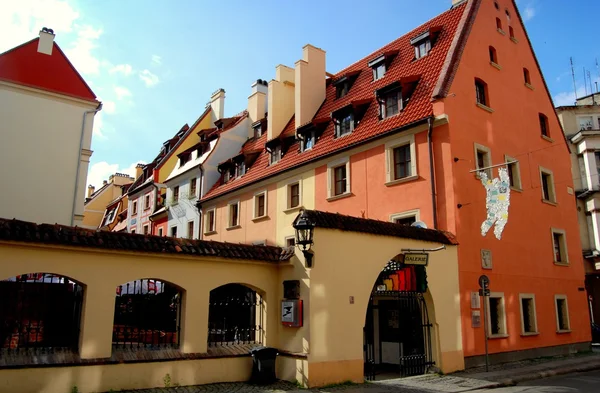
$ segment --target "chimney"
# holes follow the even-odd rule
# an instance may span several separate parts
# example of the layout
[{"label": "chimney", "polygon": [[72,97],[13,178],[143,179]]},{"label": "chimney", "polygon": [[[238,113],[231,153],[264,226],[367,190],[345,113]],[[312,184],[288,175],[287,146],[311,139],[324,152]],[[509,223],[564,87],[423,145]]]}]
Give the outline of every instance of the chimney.
[{"label": "chimney", "polygon": [[138,163],[136,166],[136,170],[135,177],[136,179],[142,176],[143,172],[144,164]]},{"label": "chimney", "polygon": [[224,118],[224,110],[225,90],[221,88],[213,93],[211,97],[210,104],[212,111],[212,117],[213,123],[218,120]]},{"label": "chimney", "polygon": [[325,51],[308,44],[303,47],[303,58],[295,63],[295,80],[296,84],[295,93],[295,127],[297,128],[311,121],[319,108],[325,100],[326,94],[326,80]]},{"label": "chimney", "polygon": [[295,107],[294,103],[295,95],[294,81],[295,75],[294,69],[283,65],[276,66],[276,75],[275,79],[270,81],[268,87],[268,98],[267,134],[267,139],[270,140],[279,136],[294,113]]},{"label": "chimney", "polygon": [[267,110],[268,94],[268,82],[264,80],[259,79],[251,85],[252,92],[248,99],[248,111],[251,124],[259,120],[263,119]]},{"label": "chimney", "polygon": [[40,30],[39,35],[38,47],[37,51],[44,54],[48,55],[52,55],[54,40],[55,36],[52,29],[44,27]]},{"label": "chimney", "polygon": [[109,182],[117,186],[121,186],[132,182],[136,180],[127,174],[121,173],[114,173],[116,174],[110,176],[109,178]]},{"label": "chimney", "polygon": [[108,181],[107,180],[103,180],[103,186],[107,185],[108,183]]},{"label": "chimney", "polygon": [[87,199],[88,198],[92,197],[91,196],[95,191],[95,187],[92,185],[88,185]]}]

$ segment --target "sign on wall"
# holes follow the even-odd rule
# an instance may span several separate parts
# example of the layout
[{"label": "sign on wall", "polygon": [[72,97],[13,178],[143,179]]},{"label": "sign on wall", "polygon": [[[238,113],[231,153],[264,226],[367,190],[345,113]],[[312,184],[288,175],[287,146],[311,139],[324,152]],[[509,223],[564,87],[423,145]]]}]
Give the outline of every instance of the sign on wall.
[{"label": "sign on wall", "polygon": [[480,328],[481,326],[481,314],[479,310],[472,310],[471,313],[472,323],[472,327],[475,328]]},{"label": "sign on wall", "polygon": [[427,266],[428,264],[428,258],[429,254],[417,254],[409,253],[404,255],[404,264],[408,265],[412,265]]},{"label": "sign on wall", "polygon": [[303,307],[302,300],[293,299],[289,300],[286,299],[281,301],[281,319],[282,325],[290,327],[303,327]]}]

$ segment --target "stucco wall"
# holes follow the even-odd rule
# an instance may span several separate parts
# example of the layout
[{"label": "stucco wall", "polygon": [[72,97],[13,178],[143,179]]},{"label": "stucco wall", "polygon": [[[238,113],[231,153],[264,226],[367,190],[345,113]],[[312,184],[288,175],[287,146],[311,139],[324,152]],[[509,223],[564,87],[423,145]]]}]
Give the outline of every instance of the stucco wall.
[{"label": "stucco wall", "polygon": [[83,145],[84,151],[88,151],[87,155],[82,155],[79,149],[84,111],[94,110],[96,104],[80,100],[64,98],[60,96],[4,83],[0,83],[0,117],[2,121],[0,128],[2,139],[0,146],[0,162],[4,168],[0,180],[6,185],[0,197],[0,217],[45,223],[71,225],[77,163],[80,159],[80,175],[77,189],[75,214],[78,218],[77,225],[82,223],[87,174],[94,116],[90,113],[86,118]]},{"label": "stucco wall", "polygon": [[[169,236],[172,232],[171,228],[177,227],[177,237],[186,238],[197,239],[201,238],[200,223],[200,216],[198,210],[195,205],[198,199],[197,197],[200,191],[201,178],[199,169],[196,168],[172,180],[167,183],[167,197],[166,206],[168,206],[168,232],[164,233]],[[179,199],[176,203],[173,199],[173,191],[175,186],[179,186]],[[191,196],[190,183],[192,179],[196,179],[196,192]],[[193,230],[192,234],[188,233],[188,228],[189,222],[194,222]]]}]

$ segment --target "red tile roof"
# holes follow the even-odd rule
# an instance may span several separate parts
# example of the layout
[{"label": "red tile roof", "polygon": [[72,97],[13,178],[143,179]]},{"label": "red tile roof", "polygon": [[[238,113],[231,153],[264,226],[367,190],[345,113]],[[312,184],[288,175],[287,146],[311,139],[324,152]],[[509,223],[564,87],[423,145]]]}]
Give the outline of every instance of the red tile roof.
[{"label": "red tile roof", "polygon": [[69,226],[45,224],[37,224],[30,222],[4,219],[0,219],[0,241],[9,241],[33,243],[123,251],[186,255],[193,256],[217,257],[246,260],[256,260],[270,262],[276,262],[288,260],[294,255],[294,249],[269,246],[258,246],[210,241],[193,240],[128,233],[99,231]]},{"label": "red tile roof", "polygon": [[57,44],[53,42],[53,48],[51,56],[37,52],[39,37],[0,54],[0,80],[69,96],[89,101],[96,102],[96,96]]},{"label": "red tile roof", "polygon": [[[434,88],[440,78],[450,48],[452,44],[467,5],[474,2],[465,2],[447,11],[337,73],[332,79],[361,71],[346,96],[336,99],[336,86],[330,82],[326,88],[326,99],[314,117],[316,119],[330,118],[331,113],[355,102],[370,102],[363,118],[351,134],[338,138],[334,138],[334,123],[329,121],[321,137],[311,150],[299,153],[299,142],[295,142],[277,164],[269,166],[268,153],[264,150],[244,176],[225,184],[216,183],[201,201],[206,201],[247,185],[345,149],[423,121],[433,114],[432,99]],[[404,110],[400,114],[383,120],[379,120],[379,110],[374,95],[375,91],[401,79],[416,76],[420,76],[417,86]],[[430,29],[442,27],[429,55],[414,61],[414,47],[410,44],[411,39]],[[372,81],[372,71],[368,66],[369,62],[385,53],[389,53],[398,50],[398,54],[387,68],[386,76],[376,81]],[[292,119],[282,132],[283,136],[295,133],[295,123]]]}]

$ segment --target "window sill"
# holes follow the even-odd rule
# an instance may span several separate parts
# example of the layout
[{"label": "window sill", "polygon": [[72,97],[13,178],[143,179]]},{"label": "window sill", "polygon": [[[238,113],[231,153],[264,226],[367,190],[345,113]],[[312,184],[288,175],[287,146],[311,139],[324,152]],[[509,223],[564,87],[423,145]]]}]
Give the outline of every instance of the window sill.
[{"label": "window sill", "polygon": [[510,37],[510,39],[513,43],[517,44],[519,43],[518,39],[517,39],[514,37]]},{"label": "window sill", "polygon": [[393,180],[386,182],[385,185],[389,187],[392,186],[416,180],[420,177],[417,175],[413,175],[404,178]]},{"label": "window sill", "polygon": [[554,261],[554,265],[564,267],[569,267],[570,265],[570,263],[568,262],[560,262]]},{"label": "window sill", "polygon": [[572,332],[570,329],[568,330],[557,330],[556,333],[559,334],[568,334]]},{"label": "window sill", "polygon": [[491,108],[487,106],[480,103],[476,103],[476,106],[490,113],[494,113],[494,110]]},{"label": "window sill", "polygon": [[269,219],[269,216],[267,215],[262,215],[264,216],[256,217],[252,218],[253,223],[254,222],[258,222],[263,221]]},{"label": "window sill", "polygon": [[551,138],[547,136],[543,135],[541,135],[541,138],[549,142],[554,143],[554,140]]},{"label": "window sill", "polygon": [[144,210],[144,212],[151,209],[149,208],[151,207],[145,207]]},{"label": "window sill", "polygon": [[557,206],[557,203],[549,200],[543,199],[542,198],[542,203],[543,203],[553,206]]},{"label": "window sill", "polygon": [[510,189],[513,191],[521,193],[523,192],[523,189],[521,188],[511,186]]},{"label": "window sill", "polygon": [[339,139],[350,135],[354,132],[352,131],[345,134],[337,136],[339,135],[336,135],[334,137],[334,139]]},{"label": "window sill", "polygon": [[541,333],[537,332],[524,332],[526,333],[521,333],[521,337],[526,337],[537,336]]},{"label": "window sill", "polygon": [[302,205],[298,205],[300,206],[289,208],[288,208],[282,212],[286,213],[289,213],[298,211],[304,207]]},{"label": "window sill", "polygon": [[489,334],[488,339],[502,339],[507,338],[510,336],[507,334],[496,334],[492,335],[490,335]]},{"label": "window sill", "polygon": [[533,91],[536,89],[531,85],[532,84],[527,83],[523,84],[526,85],[524,86]]},{"label": "window sill", "polygon": [[189,200],[193,200],[198,198],[194,195],[190,197],[188,197]]},{"label": "window sill", "polygon": [[342,194],[329,197],[326,200],[330,202],[333,201],[349,197],[355,195],[350,192],[347,192]]},{"label": "window sill", "polygon": [[175,202],[171,202],[170,205],[173,206],[177,205],[180,203],[177,201],[173,201]]},{"label": "window sill", "polygon": [[505,36],[506,34],[502,29],[498,28],[497,29],[498,33],[499,33]]},{"label": "window sill", "polygon": [[203,234],[206,236],[212,235],[217,233],[218,232],[214,230],[212,231],[204,232]]},{"label": "window sill", "polygon": [[237,229],[241,228],[241,225],[237,224],[239,225],[231,226],[227,227],[226,230],[228,231]]},{"label": "window sill", "polygon": [[490,65],[499,70],[503,69],[502,68],[500,65],[492,61],[490,61]]}]

